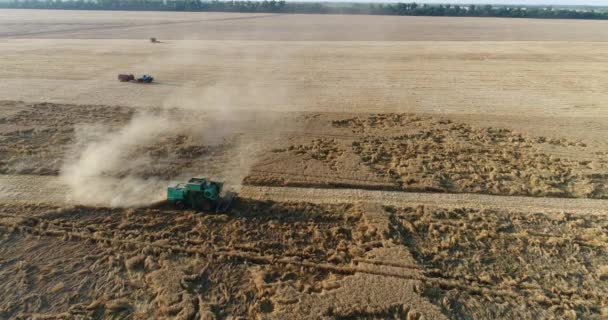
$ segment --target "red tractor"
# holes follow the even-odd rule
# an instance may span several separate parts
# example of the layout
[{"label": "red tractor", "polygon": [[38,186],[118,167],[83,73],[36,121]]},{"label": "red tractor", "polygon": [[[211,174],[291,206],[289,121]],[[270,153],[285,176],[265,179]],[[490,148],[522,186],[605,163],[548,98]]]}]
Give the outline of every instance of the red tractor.
[{"label": "red tractor", "polygon": [[119,74],[118,76],[118,80],[121,82],[127,82],[134,81],[135,79],[134,75],[132,74]]}]

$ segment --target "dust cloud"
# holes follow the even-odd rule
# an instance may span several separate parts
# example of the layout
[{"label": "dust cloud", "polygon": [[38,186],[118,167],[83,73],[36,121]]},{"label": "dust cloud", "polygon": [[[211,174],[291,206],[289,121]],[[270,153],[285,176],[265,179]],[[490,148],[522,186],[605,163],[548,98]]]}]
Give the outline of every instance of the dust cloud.
[{"label": "dust cloud", "polygon": [[[65,159],[60,175],[62,180],[69,188],[68,201],[81,204],[116,207],[133,207],[149,205],[164,200],[167,186],[177,181],[182,181],[190,177],[207,175],[209,173],[183,168],[182,175],[169,177],[173,181],[169,181],[164,177],[143,177],[138,173],[154,166],[159,159],[150,157],[144,148],[156,145],[167,146],[166,138],[182,135],[192,138],[195,145],[229,145],[227,152],[227,159],[213,177],[223,179],[228,190],[238,192],[244,179],[265,149],[272,145],[269,141],[279,138],[287,127],[293,131],[295,126],[282,115],[258,110],[245,112],[233,108],[229,94],[220,95],[219,89],[211,84],[206,91],[190,92],[184,100],[184,92],[191,89],[186,85],[175,90],[175,94],[166,97],[165,108],[137,112],[123,128],[110,125],[78,125],[75,130],[76,142],[69,158]],[[254,103],[264,104],[266,99],[263,95],[257,96],[249,89],[249,95]],[[281,99],[286,96],[277,93],[272,99]],[[231,139],[230,144],[225,143],[227,139]],[[206,161],[201,158],[193,161]]]},{"label": "dust cloud", "polygon": [[[100,126],[80,126],[76,128],[77,145],[75,149],[81,149],[79,155],[71,161],[67,161],[62,170],[61,179],[70,187],[69,200],[88,205],[137,206],[148,204],[162,199],[166,182],[155,179],[142,179],[129,174],[130,170],[138,166],[143,166],[147,164],[147,159],[140,157],[131,160],[129,156],[140,146],[152,143],[163,134],[175,128],[175,123],[161,116],[149,114],[139,114],[134,117],[127,126],[111,133],[111,128]],[[114,177],[120,172],[128,172],[125,176],[118,178]]]},{"label": "dust cloud", "polygon": [[[168,110],[157,112],[143,112],[135,114],[131,121],[122,128],[115,128],[111,126],[89,125],[81,125],[76,128],[77,143],[74,147],[75,158],[66,160],[61,172],[62,181],[69,186],[70,190],[68,197],[70,201],[83,204],[117,207],[127,207],[148,205],[164,199],[166,188],[172,182],[154,176],[146,178],[141,177],[141,171],[154,166],[157,159],[153,159],[145,149],[153,145],[166,143],[163,139],[180,135],[192,137],[199,144],[219,145],[227,138],[236,133],[236,128],[231,128],[227,122],[213,120],[187,119],[173,114]],[[246,139],[240,139],[230,151],[229,161],[224,164],[222,175],[227,185],[238,186],[247,174],[258,153],[259,145],[246,143]],[[202,172],[189,172],[187,176],[200,176]],[[172,156],[167,155],[167,161]]]}]

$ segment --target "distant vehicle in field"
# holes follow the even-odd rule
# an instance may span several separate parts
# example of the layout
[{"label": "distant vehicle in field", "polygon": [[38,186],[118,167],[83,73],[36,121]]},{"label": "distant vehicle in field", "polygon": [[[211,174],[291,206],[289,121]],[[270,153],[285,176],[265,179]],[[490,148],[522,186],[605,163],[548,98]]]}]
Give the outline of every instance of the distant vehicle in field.
[{"label": "distant vehicle in field", "polygon": [[121,82],[130,82],[145,83],[149,83],[153,82],[154,78],[152,76],[145,74],[137,78],[132,74],[119,74],[117,79]]},{"label": "distant vehicle in field", "polygon": [[140,77],[136,79],[136,82],[141,83],[149,83],[153,82],[154,78],[152,76],[145,74]]},{"label": "distant vehicle in field", "polygon": [[121,82],[129,82],[135,80],[135,78],[133,74],[119,74],[118,76],[118,80]]}]

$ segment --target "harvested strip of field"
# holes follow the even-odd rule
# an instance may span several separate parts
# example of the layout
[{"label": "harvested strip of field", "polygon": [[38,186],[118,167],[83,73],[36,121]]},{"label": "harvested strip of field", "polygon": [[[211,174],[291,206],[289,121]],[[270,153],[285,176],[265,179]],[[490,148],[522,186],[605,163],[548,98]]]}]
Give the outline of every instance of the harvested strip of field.
[{"label": "harvested strip of field", "polygon": [[[202,215],[191,211],[181,212],[167,208],[117,209],[79,207],[63,208],[35,205],[0,205],[0,274],[13,275],[0,288],[6,298],[1,307],[3,317],[26,316],[34,314],[61,316],[87,315],[94,317],[129,316],[137,319],[152,315],[185,318],[193,316],[283,318],[308,316],[332,318],[364,317],[385,319],[409,317],[442,318],[439,309],[450,318],[472,318],[520,319],[578,317],[598,320],[606,314],[607,221],[605,215],[586,216],[550,213],[522,213],[490,209],[441,209],[426,207],[382,207],[375,205],[280,203],[242,199],[230,215]],[[359,299],[369,299],[371,292],[387,292],[391,295],[376,294],[362,310]],[[78,259],[66,262],[63,250],[71,250]]]},{"label": "harvested strip of field", "polygon": [[416,208],[387,208],[393,215],[395,229],[404,244],[410,247],[415,258],[426,269],[438,270],[436,276],[490,288],[486,291],[462,290],[431,284],[420,289],[452,318],[534,319],[543,318],[579,319],[601,319],[608,316],[608,273],[608,219],[604,216],[577,216],[566,213],[557,214],[505,212],[501,210],[445,209],[431,209],[420,206]]},{"label": "harvested strip of field", "polygon": [[[538,136],[503,128],[477,126],[434,116],[410,114],[324,115],[307,113],[283,115],[240,113],[237,119],[225,120],[213,112],[149,109],[150,119],[135,114],[134,109],[121,107],[68,105],[44,103],[39,104],[5,101],[0,104],[4,115],[0,120],[3,126],[0,132],[0,173],[15,174],[58,175],[91,145],[95,145],[122,130],[129,134],[133,126],[144,130],[151,126],[166,126],[152,139],[142,133],[147,142],[130,143],[129,138],[116,137],[122,145],[120,152],[114,152],[116,165],[110,170],[94,173],[107,177],[121,177],[128,176],[169,180],[195,175],[224,176],[236,173],[245,178],[245,184],[258,185],[360,188],[420,192],[472,193],[550,197],[608,198],[608,146],[593,140]],[[270,131],[262,132],[272,123],[282,123]],[[254,151],[242,151],[257,144]]]},{"label": "harvested strip of field", "polygon": [[[75,160],[87,147],[103,141],[125,127],[137,119],[135,109],[123,107],[42,103],[27,103],[3,100],[0,104],[2,130],[0,128],[0,173],[13,174],[58,175],[67,163]],[[156,115],[163,114],[163,123],[180,123],[161,133],[156,140],[144,145],[138,145],[134,142],[124,153],[119,155],[123,164],[121,170],[105,173],[105,175],[117,177],[131,175],[146,178],[151,177],[174,178],[191,172],[218,173],[223,169],[221,164],[229,161],[227,151],[235,146],[237,137],[233,135],[223,137],[220,129],[214,138],[205,134],[216,124],[206,113],[186,112],[175,110],[164,111],[159,109],[148,109],[144,114]],[[153,126],[158,124],[152,123],[143,125]]]},{"label": "harvested strip of field", "polygon": [[111,128],[116,128],[127,123],[133,115],[133,111],[127,108],[104,106],[93,106],[59,105],[47,103],[28,103],[12,101],[1,101],[0,106],[1,115],[0,120],[1,127],[0,132],[0,172],[5,173],[20,174],[57,175],[65,158],[69,153],[75,150],[76,138],[76,131],[80,127],[89,126],[94,127],[107,126]]},{"label": "harvested strip of field", "polygon": [[[445,119],[409,114],[377,114],[332,120],[332,124],[340,133],[351,132],[351,139],[329,138],[319,138],[275,150],[279,154],[290,154],[293,158],[288,161],[303,164],[290,171],[300,170],[300,176],[313,171],[308,168],[319,168],[318,172],[335,172],[327,184],[331,186],[349,185],[348,179],[341,182],[340,178],[352,170],[360,171],[361,164],[376,175],[373,181],[362,179],[358,183],[367,188],[375,188],[374,183],[381,188],[420,192],[478,193],[502,195],[517,195],[547,197],[565,197],[608,198],[607,182],[608,159],[605,152],[596,145],[589,145],[584,141],[524,135],[505,128],[477,127]],[[265,172],[262,163],[245,182],[260,185],[315,185],[314,179],[298,178],[298,174],[291,175],[256,175],[257,171]],[[357,181],[352,180],[350,186],[357,186]],[[360,159],[355,162],[353,155]]]},{"label": "harvested strip of field", "polygon": [[270,200],[280,202],[307,201],[320,204],[353,203],[373,203],[401,207],[405,206],[418,205],[450,209],[466,207],[480,209],[499,209],[507,208],[522,212],[540,212],[555,213],[568,212],[585,216],[594,215],[606,216],[606,200],[590,199],[548,198],[512,196],[498,196],[475,194],[418,193],[408,192],[346,189],[274,187],[244,186],[240,194],[245,197],[262,200]]},{"label": "harvested strip of field", "polygon": [[[209,314],[215,317],[242,316],[250,318],[287,308],[294,303],[293,296],[331,290],[330,284],[344,277],[339,267],[381,245],[382,234],[363,216],[361,210],[348,205],[277,204],[269,202],[241,201],[230,215],[203,215],[193,212],[182,212],[165,209],[112,209],[79,207],[63,208],[29,205],[18,206],[4,205],[0,207],[0,232],[2,244],[0,252],[0,273],[5,275],[0,291],[6,293],[0,307],[0,315],[7,318],[37,314],[104,317],[130,315],[136,318],[145,318],[152,315],[186,317]],[[64,250],[74,250],[73,261],[66,261]],[[85,244],[70,249],[75,242]],[[75,292],[79,293],[77,297],[69,297]]]}]

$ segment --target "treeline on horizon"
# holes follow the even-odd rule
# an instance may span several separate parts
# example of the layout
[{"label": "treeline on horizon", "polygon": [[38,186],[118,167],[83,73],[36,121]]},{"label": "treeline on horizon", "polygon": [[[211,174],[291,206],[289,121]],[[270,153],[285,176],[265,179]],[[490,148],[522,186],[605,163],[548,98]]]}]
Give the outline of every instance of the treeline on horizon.
[{"label": "treeline on horizon", "polygon": [[382,4],[364,3],[319,3],[272,1],[225,1],[177,0],[25,0],[14,0],[10,2],[0,2],[0,8],[79,10],[117,10],[140,11],[191,11],[214,12],[241,12],[274,13],[339,14],[362,14],[385,15],[416,16],[488,17],[533,18],[561,19],[608,19],[608,11],[583,10],[535,6],[452,5],[446,4],[437,5],[410,3],[386,3]]}]

